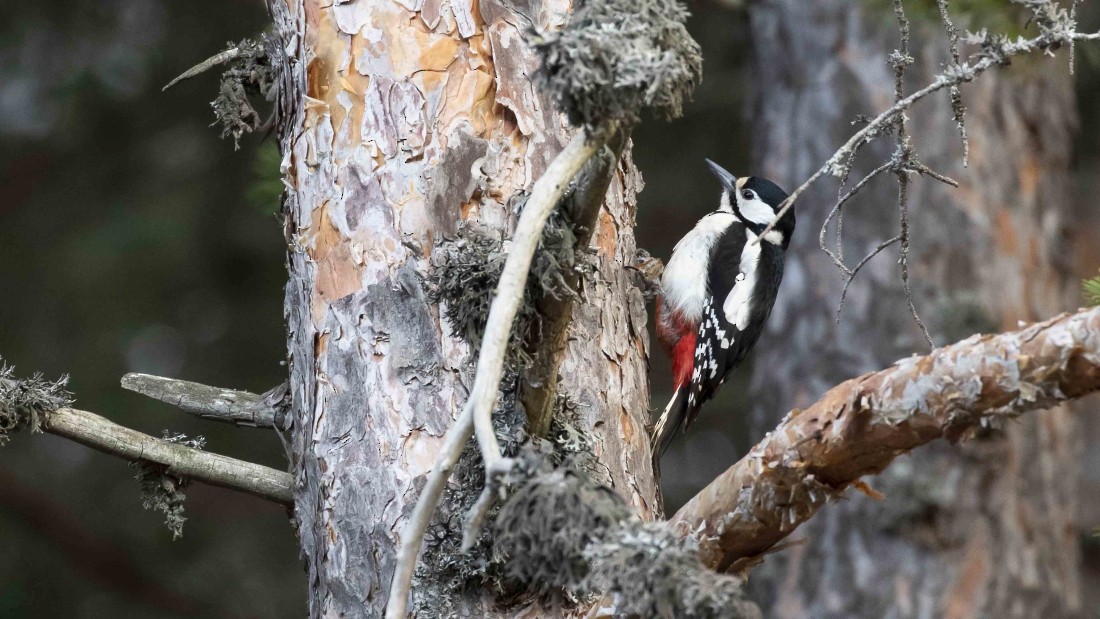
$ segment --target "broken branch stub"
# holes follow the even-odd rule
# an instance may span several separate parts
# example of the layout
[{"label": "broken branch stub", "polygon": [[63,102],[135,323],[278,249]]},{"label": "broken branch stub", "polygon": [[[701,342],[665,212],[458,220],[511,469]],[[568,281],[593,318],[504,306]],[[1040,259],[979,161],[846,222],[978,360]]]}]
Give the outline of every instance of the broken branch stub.
[{"label": "broken branch stub", "polygon": [[245,426],[285,429],[288,410],[286,402],[287,384],[282,384],[261,395],[245,391],[214,387],[193,382],[137,373],[131,373],[124,376],[121,382],[123,388],[172,405],[188,413],[205,419]]}]

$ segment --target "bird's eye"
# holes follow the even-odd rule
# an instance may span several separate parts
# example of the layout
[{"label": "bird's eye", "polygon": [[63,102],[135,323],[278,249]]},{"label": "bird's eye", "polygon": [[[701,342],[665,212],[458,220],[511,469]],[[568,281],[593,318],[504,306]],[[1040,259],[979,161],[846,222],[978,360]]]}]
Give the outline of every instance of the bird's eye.
[{"label": "bird's eye", "polygon": [[741,192],[742,198],[746,200],[751,200],[755,199],[755,193],[751,190],[746,189]]}]

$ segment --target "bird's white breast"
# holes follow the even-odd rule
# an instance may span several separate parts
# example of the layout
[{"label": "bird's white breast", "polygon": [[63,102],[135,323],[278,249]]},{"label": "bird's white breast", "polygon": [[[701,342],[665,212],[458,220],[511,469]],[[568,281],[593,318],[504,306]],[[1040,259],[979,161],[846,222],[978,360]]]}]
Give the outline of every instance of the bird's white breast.
[{"label": "bird's white breast", "polygon": [[746,229],[746,242],[742,251],[737,278],[733,287],[723,303],[723,312],[727,321],[742,331],[747,327],[751,313],[752,292],[756,284],[761,249],[761,245],[756,242],[756,235]]},{"label": "bird's white breast", "polygon": [[673,311],[679,311],[688,322],[696,324],[701,320],[704,305],[707,295],[707,275],[711,250],[729,225],[735,222],[735,215],[727,212],[716,212],[703,217],[690,232],[677,243],[663,273],[661,284],[662,291],[665,301]]}]

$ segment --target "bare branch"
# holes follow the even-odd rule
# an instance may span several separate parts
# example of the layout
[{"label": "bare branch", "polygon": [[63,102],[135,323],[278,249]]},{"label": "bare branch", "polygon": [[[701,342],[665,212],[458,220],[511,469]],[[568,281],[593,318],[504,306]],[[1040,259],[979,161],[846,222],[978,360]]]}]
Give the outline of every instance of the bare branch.
[{"label": "bare branch", "polygon": [[834,217],[842,216],[842,209],[845,204],[866,185],[877,176],[891,169],[893,165],[892,160],[881,165],[863,178],[845,194],[839,198],[833,208],[827,216],[823,223],[819,233],[819,246],[833,261],[836,266],[850,277],[854,273],[854,269],[849,269],[844,262],[841,245],[841,232],[842,220],[838,218],[837,241],[837,248],[835,252],[829,249],[826,244],[825,238],[828,226]]},{"label": "bare branch", "polygon": [[[452,470],[471,435],[475,430],[486,468],[486,485],[491,485],[504,463],[492,425],[491,415],[499,387],[509,335],[523,294],[528,272],[546,220],[562,198],[568,185],[590,158],[601,149],[617,126],[603,131],[580,130],[536,182],[522,212],[510,245],[509,253],[491,306],[478,363],[474,386],[460,415],[448,432],[439,458],[429,477],[403,533],[386,612],[387,619],[405,618],[410,587],[419,551],[428,525]],[[482,517],[475,511],[469,521],[478,523]]]},{"label": "bare branch", "polygon": [[[898,184],[898,200],[900,223],[899,263],[900,275],[907,303],[914,320],[921,330],[930,348],[935,348],[933,340],[917,311],[911,289],[908,267],[908,259],[910,248],[910,230],[908,208],[909,169],[914,166],[914,152],[908,132],[907,117],[904,111],[897,116],[895,124],[896,146],[894,171]],[[889,57],[895,72],[895,102],[903,100],[905,90],[904,83],[906,68],[915,62],[909,53],[910,37],[910,24],[905,12],[902,0],[894,0],[894,12],[899,25],[900,39],[899,48]]]},{"label": "bare branch", "polygon": [[73,408],[61,408],[46,415],[40,424],[40,430],[69,439],[102,452],[132,461],[149,462],[161,465],[172,475],[242,492],[288,506],[293,504],[293,477],[286,472],[189,447],[184,445],[161,439],[121,426],[93,413]]},{"label": "bare branch", "polygon": [[[985,34],[989,44],[968,58],[966,62],[952,65],[933,79],[931,83],[900,100],[871,120],[862,128],[851,136],[826,162],[790,194],[777,214],[775,221],[781,219],[808,187],[825,175],[843,176],[846,162],[853,150],[867,139],[879,135],[896,121],[896,117],[919,101],[938,91],[971,81],[992,67],[1005,65],[1012,57],[1035,52],[1046,52],[1060,45],[1080,41],[1100,41],[1100,33],[1083,33],[1057,28],[1044,30],[1035,37],[1013,41],[992,41],[993,36]],[[764,235],[774,227],[774,222],[763,231]]]},{"label": "bare branch", "polygon": [[888,247],[902,240],[902,236],[898,235],[879,244],[861,259],[853,269],[847,270],[845,282],[836,309],[836,321],[839,325],[842,310],[845,302],[848,289],[861,269],[872,259]]},{"label": "bare branch", "polygon": [[[950,87],[950,99],[953,117],[959,131],[963,147],[963,166],[967,167],[969,163],[969,142],[965,120],[966,107],[963,102],[961,92],[957,84]],[[937,0],[941,21],[944,26],[949,42],[949,47],[953,63],[957,66],[960,62],[959,41],[959,33],[950,16],[948,9],[948,0]],[[1071,73],[1072,71],[1072,47],[1071,49]]]},{"label": "bare branch", "polygon": [[1008,419],[1100,391],[1100,308],[1091,308],[1035,324],[1016,332],[973,337],[923,356],[904,358],[890,368],[852,379],[835,387],[807,409],[790,411],[778,427],[736,464],[713,481],[671,518],[670,523],[682,535],[697,534],[704,562],[720,570],[767,551],[817,512],[825,503],[865,476],[881,472],[898,456],[936,439],[959,440],[984,427],[996,427]]},{"label": "bare branch", "polygon": [[131,373],[124,376],[121,382],[123,388],[172,405],[188,413],[205,419],[245,426],[285,429],[287,410],[282,404],[287,391],[286,382],[261,395],[245,391],[219,388],[192,382],[137,373]]}]

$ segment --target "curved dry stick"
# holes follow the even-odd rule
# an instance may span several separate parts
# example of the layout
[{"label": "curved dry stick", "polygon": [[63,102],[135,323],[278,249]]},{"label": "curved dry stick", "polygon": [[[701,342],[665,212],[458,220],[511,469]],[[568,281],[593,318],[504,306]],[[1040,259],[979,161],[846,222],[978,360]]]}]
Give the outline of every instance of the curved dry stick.
[{"label": "curved dry stick", "polygon": [[825,219],[819,233],[819,246],[833,261],[837,267],[850,276],[854,271],[846,266],[840,253],[839,236],[838,231],[838,250],[836,254],[827,247],[825,239],[827,229],[833,218],[840,214],[843,205],[873,179],[893,166],[893,161],[888,161],[868,174],[839,199]]},{"label": "curved dry stick", "polygon": [[972,337],[926,355],[906,358],[889,368],[846,381],[832,389],[806,410],[794,410],[740,461],[710,483],[669,520],[680,533],[697,535],[704,563],[721,570],[758,556],[794,531],[828,501],[864,476],[882,472],[896,457],[941,437],[954,442],[974,431],[1031,411],[1041,410],[1100,390],[1100,311],[1100,306],[1057,317],[1015,332]]},{"label": "curved dry stick", "polygon": [[[546,220],[565,192],[568,185],[584,165],[604,144],[614,129],[610,127],[602,131],[580,130],[536,182],[524,207],[509,247],[509,253],[490,309],[473,388],[460,415],[448,433],[437,464],[432,470],[402,536],[386,611],[386,619],[405,619],[408,597],[419,551],[429,523],[451,473],[471,435],[475,430],[486,469],[486,492],[491,492],[490,479],[502,465],[501,451],[493,429],[491,415],[499,387],[509,335],[524,292],[528,272]],[[471,522],[480,521],[478,513],[473,513]],[[490,502],[482,498],[477,502],[482,507]]]}]

